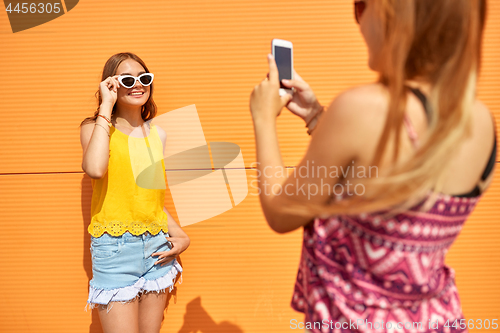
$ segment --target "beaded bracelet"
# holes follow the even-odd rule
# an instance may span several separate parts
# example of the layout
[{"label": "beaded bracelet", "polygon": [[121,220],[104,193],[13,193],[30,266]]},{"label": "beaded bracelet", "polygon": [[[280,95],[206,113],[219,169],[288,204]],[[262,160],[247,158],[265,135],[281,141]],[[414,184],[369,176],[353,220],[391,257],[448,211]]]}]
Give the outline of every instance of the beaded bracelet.
[{"label": "beaded bracelet", "polygon": [[104,119],[105,119],[108,124],[108,127],[111,127],[111,123],[110,119],[103,115],[99,114],[97,115],[101,117]]}]

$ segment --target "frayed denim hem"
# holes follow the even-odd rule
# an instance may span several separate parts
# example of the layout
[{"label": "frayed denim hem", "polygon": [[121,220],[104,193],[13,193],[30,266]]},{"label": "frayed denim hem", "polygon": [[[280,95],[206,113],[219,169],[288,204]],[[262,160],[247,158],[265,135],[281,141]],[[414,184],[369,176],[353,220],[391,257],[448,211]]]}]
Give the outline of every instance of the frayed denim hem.
[{"label": "frayed denim hem", "polygon": [[154,280],[147,280],[142,277],[135,283],[129,286],[109,290],[99,289],[89,286],[89,297],[86,305],[84,309],[87,313],[88,308],[93,309],[98,306],[102,306],[107,305],[107,312],[109,313],[113,305],[113,302],[119,302],[123,304],[129,303],[140,297],[143,294],[150,292],[158,292],[156,293],[166,292],[167,287],[169,292],[173,290],[176,277],[180,273],[179,285],[182,283],[182,268],[177,261],[166,275]]}]

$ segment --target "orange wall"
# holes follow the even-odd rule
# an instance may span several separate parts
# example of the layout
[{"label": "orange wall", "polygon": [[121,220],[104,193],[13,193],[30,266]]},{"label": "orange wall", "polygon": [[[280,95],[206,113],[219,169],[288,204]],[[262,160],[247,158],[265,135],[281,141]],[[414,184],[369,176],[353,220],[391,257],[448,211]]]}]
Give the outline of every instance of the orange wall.
[{"label": "orange wall", "polygon": [[[342,0],[280,1],[245,0],[207,1],[82,1],[67,14],[43,25],[13,34],[5,12],[0,13],[0,56],[2,79],[0,105],[0,288],[0,332],[101,332],[97,313],[84,312],[92,272],[89,249],[91,239],[85,230],[90,221],[91,180],[82,171],[78,123],[95,110],[95,94],[104,62],[112,54],[124,51],[137,53],[155,74],[155,97],[160,114],[191,104],[196,105],[207,141],[229,141],[240,145],[247,168],[255,159],[252,124],[248,108],[249,93],[267,72],[266,54],[270,51],[270,39],[279,38],[293,40],[295,69],[314,89],[321,102],[328,103],[340,90],[373,80],[376,76],[367,69],[365,48],[353,18],[351,1]],[[185,228],[192,240],[191,247],[182,257],[184,281],[176,290],[176,302],[170,301],[162,332],[288,332],[291,319],[303,320],[303,316],[289,307],[300,251],[301,231],[279,236],[268,228],[261,212],[255,190],[251,189],[249,195],[240,205],[221,215]],[[466,319],[500,319],[500,180],[499,175],[476,209],[446,260],[457,271],[457,282]],[[499,120],[500,114],[500,2],[491,0],[485,38],[483,69],[479,84],[479,95]],[[284,111],[277,124],[286,166],[295,166],[307,146],[308,138],[302,122]],[[248,181],[256,170],[247,169]],[[169,200],[166,207],[174,208]]]}]

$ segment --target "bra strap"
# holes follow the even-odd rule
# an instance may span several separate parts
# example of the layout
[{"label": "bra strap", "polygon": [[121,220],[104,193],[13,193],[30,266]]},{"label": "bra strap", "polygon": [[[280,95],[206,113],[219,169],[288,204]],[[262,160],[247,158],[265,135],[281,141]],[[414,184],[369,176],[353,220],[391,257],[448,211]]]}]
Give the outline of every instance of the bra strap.
[{"label": "bra strap", "polygon": [[411,92],[420,100],[426,113],[428,123],[430,122],[431,114],[431,108],[428,102],[427,98],[418,88],[408,87]]},{"label": "bra strap", "polygon": [[[404,124],[410,139],[414,148],[417,149],[419,145],[418,135],[407,113],[405,113],[404,118]],[[426,113],[427,119],[429,122],[431,110],[426,97],[420,90],[416,88],[408,87],[408,88],[421,102],[423,106]]]},{"label": "bra strap", "polygon": [[[484,182],[489,176],[494,168],[496,163],[497,151],[497,139],[495,123],[493,118],[494,130],[494,143],[492,151],[488,162],[481,176],[480,182]],[[430,118],[432,113],[432,110],[425,95],[417,88],[407,87],[421,102],[425,110],[428,122],[430,122]],[[404,123],[408,133],[410,139],[414,147],[418,149],[418,136],[407,114],[405,113]],[[473,191],[466,194],[461,195],[457,195],[457,197],[475,197],[481,195],[482,191],[479,185],[476,186]]]}]

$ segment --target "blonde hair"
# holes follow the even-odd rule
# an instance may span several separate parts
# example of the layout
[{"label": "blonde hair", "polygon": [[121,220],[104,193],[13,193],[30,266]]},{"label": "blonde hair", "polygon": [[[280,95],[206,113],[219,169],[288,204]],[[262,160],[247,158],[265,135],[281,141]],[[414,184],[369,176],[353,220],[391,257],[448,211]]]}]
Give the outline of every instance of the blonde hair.
[{"label": "blonde hair", "polygon": [[379,81],[387,87],[390,97],[388,112],[383,132],[377,147],[372,165],[379,166],[391,140],[393,144],[392,158],[395,163],[399,155],[401,129],[403,125],[407,92],[404,81],[418,78],[427,80],[433,88],[429,99],[433,112],[430,118],[429,128],[420,147],[409,161],[394,166],[385,177],[365,181],[366,191],[363,196],[357,196],[331,204],[323,205],[308,202],[302,203],[289,199],[290,206],[283,211],[298,213],[312,211],[317,215],[370,212],[390,207],[396,209],[405,209],[419,202],[430,192],[439,193],[442,189],[444,178],[450,158],[470,132],[472,109],[476,94],[476,79],[480,66],[482,37],[486,13],[486,0],[375,0],[369,5],[374,5],[381,21],[385,28],[385,39],[381,54],[382,64]]}]

